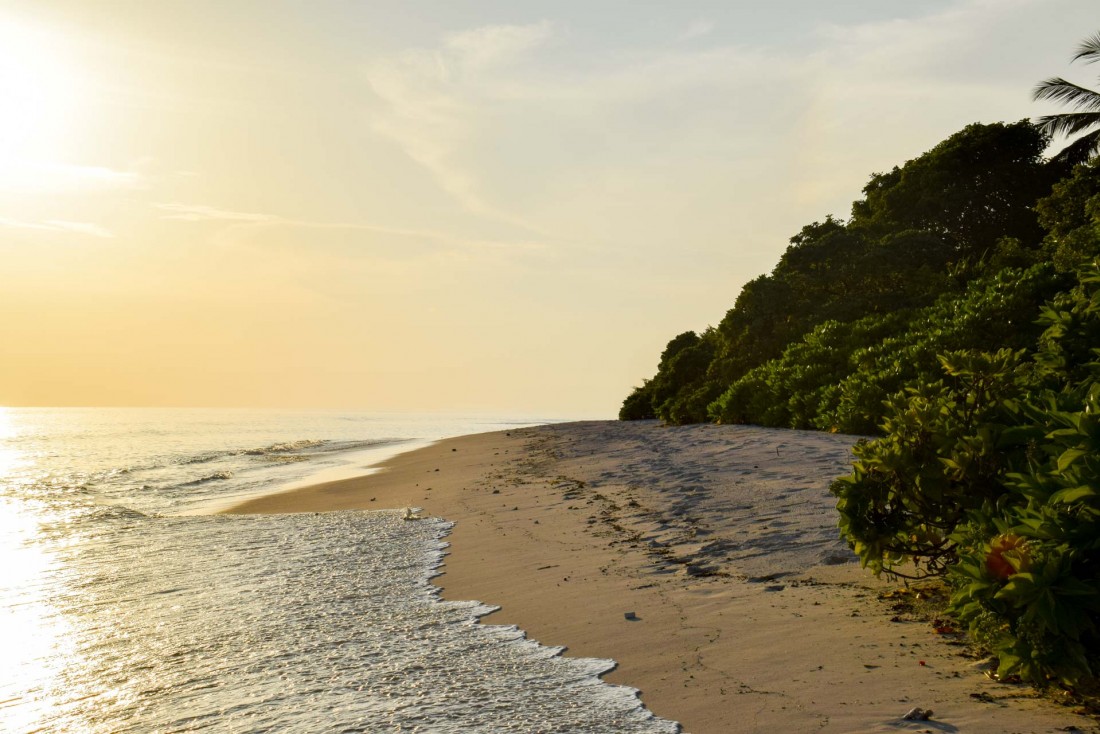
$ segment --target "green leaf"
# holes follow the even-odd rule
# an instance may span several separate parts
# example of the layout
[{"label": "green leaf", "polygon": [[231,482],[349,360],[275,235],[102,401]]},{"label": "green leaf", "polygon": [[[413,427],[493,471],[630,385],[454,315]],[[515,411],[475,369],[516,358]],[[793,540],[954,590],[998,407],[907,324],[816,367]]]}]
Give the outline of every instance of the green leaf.
[{"label": "green leaf", "polygon": [[1022,660],[1017,654],[1004,649],[999,649],[997,652],[999,662],[998,669],[998,674],[1003,677],[1012,673],[1021,666]]},{"label": "green leaf", "polygon": [[1043,588],[1037,584],[1033,573],[1017,573],[1012,576],[1001,590],[993,596],[997,599],[1002,599],[1006,601],[1026,604],[1030,603]]},{"label": "green leaf", "polygon": [[1051,495],[1050,502],[1066,504],[1078,502],[1084,499],[1095,497],[1098,493],[1093,487],[1087,486],[1079,486],[1060,490]]},{"label": "green leaf", "polygon": [[1077,460],[1088,453],[1085,449],[1075,448],[1070,448],[1065,451],[1058,457],[1057,464],[1058,471],[1063,472]]}]

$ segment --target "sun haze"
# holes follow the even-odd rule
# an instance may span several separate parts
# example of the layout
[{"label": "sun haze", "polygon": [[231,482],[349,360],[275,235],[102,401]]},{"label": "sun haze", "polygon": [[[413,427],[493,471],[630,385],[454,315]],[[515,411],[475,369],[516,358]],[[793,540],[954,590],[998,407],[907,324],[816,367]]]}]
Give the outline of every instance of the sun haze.
[{"label": "sun haze", "polygon": [[1029,100],[1035,82],[1067,71],[1067,50],[1096,25],[1094,3],[1083,0],[978,0],[727,3],[321,2],[317,3],[15,0],[0,13],[0,328],[0,405],[126,405],[520,411],[563,416],[612,416],[632,385],[651,374],[668,335],[717,323],[746,281],[769,271],[800,226],[832,214],[843,218],[869,176],[914,157],[970,122],[1013,121],[1048,111]]}]

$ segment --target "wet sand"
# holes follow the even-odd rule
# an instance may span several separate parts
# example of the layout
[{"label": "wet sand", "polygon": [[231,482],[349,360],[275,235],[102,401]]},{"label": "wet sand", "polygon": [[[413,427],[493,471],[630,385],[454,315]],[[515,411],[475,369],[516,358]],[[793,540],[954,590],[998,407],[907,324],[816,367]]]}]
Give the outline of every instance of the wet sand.
[{"label": "wet sand", "polygon": [[[367,476],[312,486],[250,500],[229,512],[268,513],[414,507],[455,522],[440,584],[447,599],[474,599],[502,607],[483,622],[517,625],[543,644],[567,646],[569,655],[612,658],[620,664],[605,679],[640,689],[646,706],[658,716],[680,721],[685,732],[1010,732],[1097,731],[1094,723],[1021,687],[991,682],[957,639],[892,608],[880,595],[896,588],[863,572],[836,533],[834,501],[826,489],[833,478],[847,472],[853,437],[741,426],[664,427],[654,422],[590,421],[459,437],[395,457]],[[935,712],[928,722],[901,719],[914,706]]]}]

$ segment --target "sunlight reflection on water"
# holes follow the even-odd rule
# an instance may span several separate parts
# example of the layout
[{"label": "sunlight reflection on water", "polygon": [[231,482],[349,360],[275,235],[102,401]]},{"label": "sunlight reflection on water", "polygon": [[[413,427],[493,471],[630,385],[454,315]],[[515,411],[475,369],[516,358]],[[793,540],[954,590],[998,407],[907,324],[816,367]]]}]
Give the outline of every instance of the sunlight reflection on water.
[{"label": "sunlight reflection on water", "polygon": [[55,699],[53,694],[65,669],[77,659],[72,643],[72,626],[43,593],[44,579],[57,571],[57,560],[37,542],[38,519],[15,501],[0,499],[0,651],[0,731],[29,731],[34,724],[51,717]]}]

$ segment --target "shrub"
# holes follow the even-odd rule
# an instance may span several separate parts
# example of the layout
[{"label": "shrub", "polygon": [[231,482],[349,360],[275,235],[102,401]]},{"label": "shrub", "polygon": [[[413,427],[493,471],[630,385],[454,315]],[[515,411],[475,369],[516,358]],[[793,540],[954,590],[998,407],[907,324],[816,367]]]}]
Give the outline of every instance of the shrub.
[{"label": "shrub", "polygon": [[[954,530],[971,512],[994,506],[1006,490],[999,482],[1015,457],[1006,451],[1004,403],[1020,392],[1021,352],[1001,350],[993,354],[971,351],[952,353],[941,358],[946,379],[909,388],[888,400],[884,438],[856,445],[853,473],[836,481],[831,489],[838,498],[841,534],[847,538],[866,568],[912,578],[943,574],[956,557]],[[912,569],[899,570],[910,563]]]},{"label": "shrub", "polygon": [[916,576],[949,574],[955,588],[951,608],[999,656],[1001,675],[1016,673],[1039,684],[1053,679],[1070,685],[1093,672],[1100,646],[1095,617],[1100,607],[1100,348],[1100,265],[1093,263],[1078,270],[1076,286],[1044,306],[1039,323],[1044,327],[1031,360],[1020,351],[966,352],[943,356],[945,381],[909,388],[905,397],[891,400],[885,438],[858,446],[853,474],[835,482],[841,529],[866,566],[877,572]]}]

